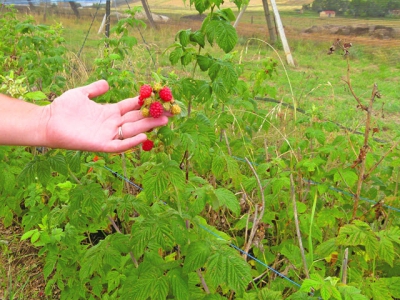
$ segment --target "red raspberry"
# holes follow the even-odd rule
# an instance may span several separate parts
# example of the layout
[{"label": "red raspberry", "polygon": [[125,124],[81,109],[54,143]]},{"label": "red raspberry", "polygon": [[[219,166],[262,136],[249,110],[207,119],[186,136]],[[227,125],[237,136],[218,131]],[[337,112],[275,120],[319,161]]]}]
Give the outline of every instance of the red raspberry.
[{"label": "red raspberry", "polygon": [[163,109],[164,111],[162,104],[159,102],[152,102],[149,109],[150,113],[150,116],[154,118],[159,118],[163,113]]},{"label": "red raspberry", "polygon": [[142,145],[142,149],[145,151],[149,151],[153,148],[154,144],[154,142],[150,140],[147,140],[143,142]]},{"label": "red raspberry", "polygon": [[162,100],[166,102],[168,102],[172,100],[173,98],[172,93],[170,89],[171,88],[165,87],[163,88],[159,91],[159,95]]},{"label": "red raspberry", "polygon": [[142,86],[141,85],[140,91],[139,93],[141,98],[145,99],[150,97],[151,95],[153,90],[151,86],[146,84]]},{"label": "red raspberry", "polygon": [[139,96],[138,103],[140,106],[143,106],[144,102],[144,98],[141,96]]}]

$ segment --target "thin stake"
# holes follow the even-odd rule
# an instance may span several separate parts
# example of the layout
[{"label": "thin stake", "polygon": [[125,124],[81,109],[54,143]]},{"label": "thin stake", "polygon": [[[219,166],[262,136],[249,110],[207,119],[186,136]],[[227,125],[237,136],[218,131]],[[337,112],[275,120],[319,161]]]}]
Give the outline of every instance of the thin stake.
[{"label": "thin stake", "polygon": [[294,184],[293,176],[294,175],[290,174],[290,182],[292,202],[293,202],[294,215],[296,230],[297,235],[303,263],[303,265],[306,277],[309,278],[309,273],[306,260],[304,248],[302,242],[301,234],[299,224],[297,207],[296,202],[296,198]]}]

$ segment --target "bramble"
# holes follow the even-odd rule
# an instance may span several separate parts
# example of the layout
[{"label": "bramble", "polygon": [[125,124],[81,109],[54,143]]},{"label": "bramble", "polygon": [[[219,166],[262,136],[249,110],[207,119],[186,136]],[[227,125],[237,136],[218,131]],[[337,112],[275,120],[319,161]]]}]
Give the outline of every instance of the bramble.
[{"label": "bramble", "polygon": [[146,117],[150,116],[154,118],[158,118],[162,115],[164,111],[176,115],[181,113],[181,109],[178,105],[173,98],[172,92],[170,88],[166,86],[162,86],[161,83],[157,82],[152,86],[148,84],[143,85],[140,87],[139,104],[141,108],[142,115]]}]

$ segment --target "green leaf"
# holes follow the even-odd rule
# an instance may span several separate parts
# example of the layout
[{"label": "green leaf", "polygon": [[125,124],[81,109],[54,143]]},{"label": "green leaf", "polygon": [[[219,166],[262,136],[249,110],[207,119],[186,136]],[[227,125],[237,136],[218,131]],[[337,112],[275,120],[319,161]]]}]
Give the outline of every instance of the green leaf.
[{"label": "green leaf", "polygon": [[170,53],[169,58],[169,59],[172,65],[176,65],[180,60],[183,55],[184,55],[184,51],[182,47],[177,47]]},{"label": "green leaf", "polygon": [[51,177],[51,170],[49,161],[45,160],[40,160],[38,161],[37,162],[37,176],[39,180],[44,186],[47,185],[47,184]]},{"label": "green leaf", "polygon": [[224,22],[220,20],[211,20],[207,26],[206,33],[211,44],[215,40],[219,47],[226,53],[230,52],[235,46],[238,40],[238,36],[235,28],[228,22]]},{"label": "green leaf", "polygon": [[42,100],[47,99],[47,96],[41,91],[37,91],[33,92],[29,92],[24,95],[24,98],[33,101],[38,101]]},{"label": "green leaf", "polygon": [[320,244],[315,248],[315,254],[317,254],[321,257],[327,257],[334,252],[338,250],[338,248],[336,244],[336,238],[332,238]]},{"label": "green leaf", "polygon": [[343,226],[340,230],[337,238],[337,242],[339,245],[350,246],[356,246],[361,245],[365,246],[367,253],[371,259],[376,256],[378,252],[379,247],[379,243],[378,238],[375,234],[371,229],[368,224],[358,220],[353,221],[354,224],[350,224]]},{"label": "green leaf", "polygon": [[32,160],[25,166],[18,177],[18,181],[22,181],[28,184],[31,183],[35,182],[37,165],[36,164],[36,160]]},{"label": "green leaf", "polygon": [[169,271],[167,275],[170,281],[170,283],[174,297],[174,299],[181,300],[189,300],[190,298],[188,282],[188,278],[182,274],[181,270],[179,269],[174,269],[170,271]]},{"label": "green leaf", "polygon": [[52,169],[60,173],[61,174],[66,176],[68,173],[68,168],[67,163],[64,156],[62,154],[58,153],[58,154],[49,157],[48,160]]},{"label": "green leaf", "polygon": [[105,199],[105,195],[101,185],[94,183],[90,183],[86,185],[79,185],[70,191],[70,199],[71,203],[69,209],[72,212],[80,211],[86,215],[92,218],[96,218],[100,216],[102,211],[101,207]]},{"label": "green leaf", "polygon": [[196,10],[201,14],[209,8],[210,8],[210,1],[208,0],[191,0],[191,5],[194,2]]},{"label": "green leaf", "polygon": [[185,258],[185,262],[183,266],[183,272],[188,273],[198,269],[204,266],[207,260],[211,253],[209,244],[207,242],[200,240],[198,240],[193,242],[189,245]]},{"label": "green leaf", "polygon": [[207,71],[212,64],[213,63],[213,59],[208,56],[199,55],[198,54],[196,58],[199,66],[202,71]]},{"label": "green leaf", "polygon": [[239,216],[241,208],[238,200],[234,194],[234,193],[224,188],[220,188],[215,190],[215,195],[217,196],[220,206],[225,206],[232,211],[235,216]]},{"label": "green leaf", "polygon": [[103,265],[102,266],[104,250],[103,244],[104,246],[104,241],[100,241],[100,243],[96,245],[91,248],[86,252],[82,261],[80,270],[79,271],[79,277],[82,282],[85,279],[90,277],[93,273],[101,269],[102,269]]},{"label": "green leaf", "polygon": [[300,290],[308,293],[312,291],[314,289],[319,289],[322,284],[323,283],[319,281],[314,279],[305,279],[302,283]]},{"label": "green leaf", "polygon": [[52,250],[47,253],[45,260],[45,264],[43,270],[43,274],[45,279],[47,279],[53,271],[55,267],[58,260],[58,254],[56,251]]},{"label": "green leaf", "polygon": [[342,286],[338,286],[338,289],[344,299],[345,300],[367,300],[369,299],[365,296],[361,294],[361,290],[360,290],[353,286],[344,285]]},{"label": "green leaf", "polygon": [[183,55],[182,57],[181,55],[181,63],[183,66],[187,66],[195,57],[195,56],[192,52],[188,51],[186,51]]},{"label": "green leaf", "polygon": [[252,278],[250,270],[250,267],[243,258],[239,255],[237,251],[227,246],[221,246],[215,253],[210,256],[206,266],[206,271],[205,276],[209,283],[216,289],[220,285],[227,285],[231,290],[235,291],[237,296],[241,296],[244,292]]},{"label": "green leaf", "polygon": [[386,285],[392,296],[392,297],[396,298],[400,298],[400,277],[392,277],[388,278],[381,278],[378,280],[382,282]]},{"label": "green leaf", "polygon": [[204,34],[200,31],[196,31],[190,34],[190,41],[194,42],[201,46],[203,49],[205,46],[205,38]]},{"label": "green leaf", "polygon": [[231,8],[226,8],[224,9],[223,9],[218,12],[220,16],[223,16],[226,21],[232,22],[236,20],[235,14],[233,12]]},{"label": "green leaf", "polygon": [[79,172],[81,168],[81,162],[80,160],[81,156],[81,152],[79,151],[67,151],[66,154],[66,160],[70,169],[74,172]]},{"label": "green leaf", "polygon": [[209,82],[203,80],[199,81],[201,80],[197,81],[197,87],[196,94],[195,96],[197,101],[203,102],[208,101],[211,97],[212,93],[212,89],[209,83]]},{"label": "green leaf", "polygon": [[25,240],[31,237],[34,233],[38,232],[38,229],[33,229],[35,230],[30,230],[23,234],[21,238],[21,241]]},{"label": "green leaf", "polygon": [[190,29],[188,30],[180,30],[177,34],[177,35],[179,39],[180,44],[184,47],[186,47],[188,44],[189,43]]},{"label": "green leaf", "polygon": [[179,189],[183,189],[185,186],[185,178],[184,174],[176,161],[168,161],[160,164],[154,167],[145,174],[144,179],[143,187],[145,192],[150,200],[152,196],[160,199],[167,188],[172,187]]},{"label": "green leaf", "polygon": [[382,231],[378,233],[379,239],[379,243],[378,254],[379,258],[384,260],[385,261],[393,268],[393,264],[395,257],[395,253],[394,246],[391,240],[386,236],[385,232]]},{"label": "green leaf", "polygon": [[347,185],[351,187],[354,186],[358,179],[358,176],[353,169],[345,169],[334,174],[334,180],[335,182],[339,182],[344,181],[346,184]]}]

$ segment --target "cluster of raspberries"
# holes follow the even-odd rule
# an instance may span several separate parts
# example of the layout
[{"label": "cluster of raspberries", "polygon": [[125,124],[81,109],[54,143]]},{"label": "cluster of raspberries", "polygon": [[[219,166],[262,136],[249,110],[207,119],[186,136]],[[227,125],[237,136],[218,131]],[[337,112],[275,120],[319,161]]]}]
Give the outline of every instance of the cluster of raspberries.
[{"label": "cluster of raspberries", "polygon": [[[142,115],[146,117],[150,116],[154,118],[158,118],[162,115],[164,111],[169,112],[173,115],[181,114],[181,109],[179,105],[174,101],[172,93],[169,87],[157,83],[153,86],[146,84],[141,86],[139,94],[139,104],[141,107],[141,111]],[[150,151],[154,146],[154,142],[150,140],[147,140],[141,144],[144,151]]]},{"label": "cluster of raspberries", "polygon": [[139,96],[139,102],[143,116],[147,117],[150,116],[154,118],[159,118],[163,113],[165,111],[169,112],[174,115],[181,113],[181,109],[179,105],[175,103],[170,88],[166,86],[162,86],[161,84],[156,84],[152,87],[151,85],[146,84],[141,86]]}]

